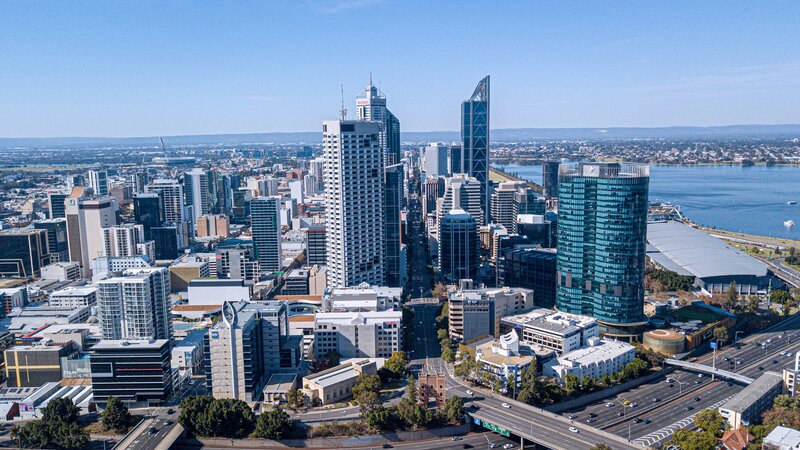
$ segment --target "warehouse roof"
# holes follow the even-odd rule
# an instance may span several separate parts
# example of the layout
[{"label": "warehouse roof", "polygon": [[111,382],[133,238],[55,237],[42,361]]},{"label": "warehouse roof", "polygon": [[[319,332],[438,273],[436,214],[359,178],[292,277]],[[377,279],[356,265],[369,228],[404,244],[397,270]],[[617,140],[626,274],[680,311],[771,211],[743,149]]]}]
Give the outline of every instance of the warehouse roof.
[{"label": "warehouse roof", "polygon": [[680,274],[691,275],[701,278],[741,275],[767,276],[769,271],[767,266],[763,263],[719,239],[692,227],[679,222],[669,221],[649,223],[647,227],[648,256],[661,265]]}]

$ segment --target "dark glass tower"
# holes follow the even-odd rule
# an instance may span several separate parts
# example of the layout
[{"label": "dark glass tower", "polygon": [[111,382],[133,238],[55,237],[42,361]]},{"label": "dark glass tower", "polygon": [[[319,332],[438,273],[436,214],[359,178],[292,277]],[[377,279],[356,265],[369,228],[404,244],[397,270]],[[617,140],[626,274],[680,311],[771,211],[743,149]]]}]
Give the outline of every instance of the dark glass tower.
[{"label": "dark glass tower", "polygon": [[135,223],[143,225],[145,240],[151,240],[151,229],[162,225],[164,215],[162,203],[160,195],[154,192],[140,193],[134,197],[134,217]]},{"label": "dark glass tower", "polygon": [[543,172],[542,179],[543,192],[546,199],[558,197],[558,170],[560,163],[559,161],[544,161],[542,165]]},{"label": "dark glass tower", "polygon": [[490,78],[486,75],[478,84],[470,98],[462,103],[462,127],[461,132],[462,140],[463,170],[481,183],[481,194],[484,225],[490,218],[490,196],[488,167],[489,163],[490,103]]},{"label": "dark glass tower", "polygon": [[649,168],[643,165],[612,163],[575,163],[561,165],[559,169],[559,199],[556,306],[561,311],[592,316],[599,320],[604,335],[622,338],[636,338],[644,321],[643,308],[643,288],[648,200]]},{"label": "dark glass tower", "polygon": [[477,224],[473,216],[461,209],[453,209],[444,216],[439,225],[439,269],[442,278],[449,283],[454,283],[462,279],[471,279],[477,282],[480,259],[480,243]]}]

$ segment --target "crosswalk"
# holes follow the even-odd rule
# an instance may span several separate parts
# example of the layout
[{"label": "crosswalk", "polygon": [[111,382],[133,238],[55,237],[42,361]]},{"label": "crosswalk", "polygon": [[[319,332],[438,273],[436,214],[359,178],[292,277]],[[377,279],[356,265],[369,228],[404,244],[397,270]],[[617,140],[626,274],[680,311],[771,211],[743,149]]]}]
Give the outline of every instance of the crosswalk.
[{"label": "crosswalk", "polygon": [[[633,440],[634,443],[648,447],[649,447],[670,437],[675,431],[691,426],[694,422],[694,416],[698,413],[696,413],[688,417],[683,419],[659,430],[649,434],[645,435]],[[705,409],[717,409],[728,400],[733,396],[731,396],[716,403]]]}]

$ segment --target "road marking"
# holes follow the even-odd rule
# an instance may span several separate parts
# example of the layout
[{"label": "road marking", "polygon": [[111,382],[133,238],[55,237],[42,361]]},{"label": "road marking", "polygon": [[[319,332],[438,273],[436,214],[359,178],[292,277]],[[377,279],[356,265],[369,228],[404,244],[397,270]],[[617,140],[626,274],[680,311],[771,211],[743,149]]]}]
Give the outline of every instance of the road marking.
[{"label": "road marking", "polygon": [[[656,443],[664,440],[678,430],[688,427],[694,423],[694,416],[698,414],[702,411],[698,411],[698,412],[690,416],[661,429],[649,434],[633,440],[632,442],[646,446],[651,446]],[[705,409],[713,410],[718,408],[733,396],[730,396]]]}]

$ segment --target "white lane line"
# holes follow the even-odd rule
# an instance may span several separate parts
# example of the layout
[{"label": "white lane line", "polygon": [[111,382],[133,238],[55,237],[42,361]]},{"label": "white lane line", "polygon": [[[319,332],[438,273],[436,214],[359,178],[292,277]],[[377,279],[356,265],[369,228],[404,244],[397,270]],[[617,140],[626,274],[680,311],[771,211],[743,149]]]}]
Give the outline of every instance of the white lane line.
[{"label": "white lane line", "polygon": [[[699,412],[652,433],[633,440],[632,442],[642,445],[650,446],[665,439],[670,436],[676,431],[687,427],[694,423],[694,416],[700,412]],[[731,396],[716,403],[705,409],[716,409],[732,397]]]}]

